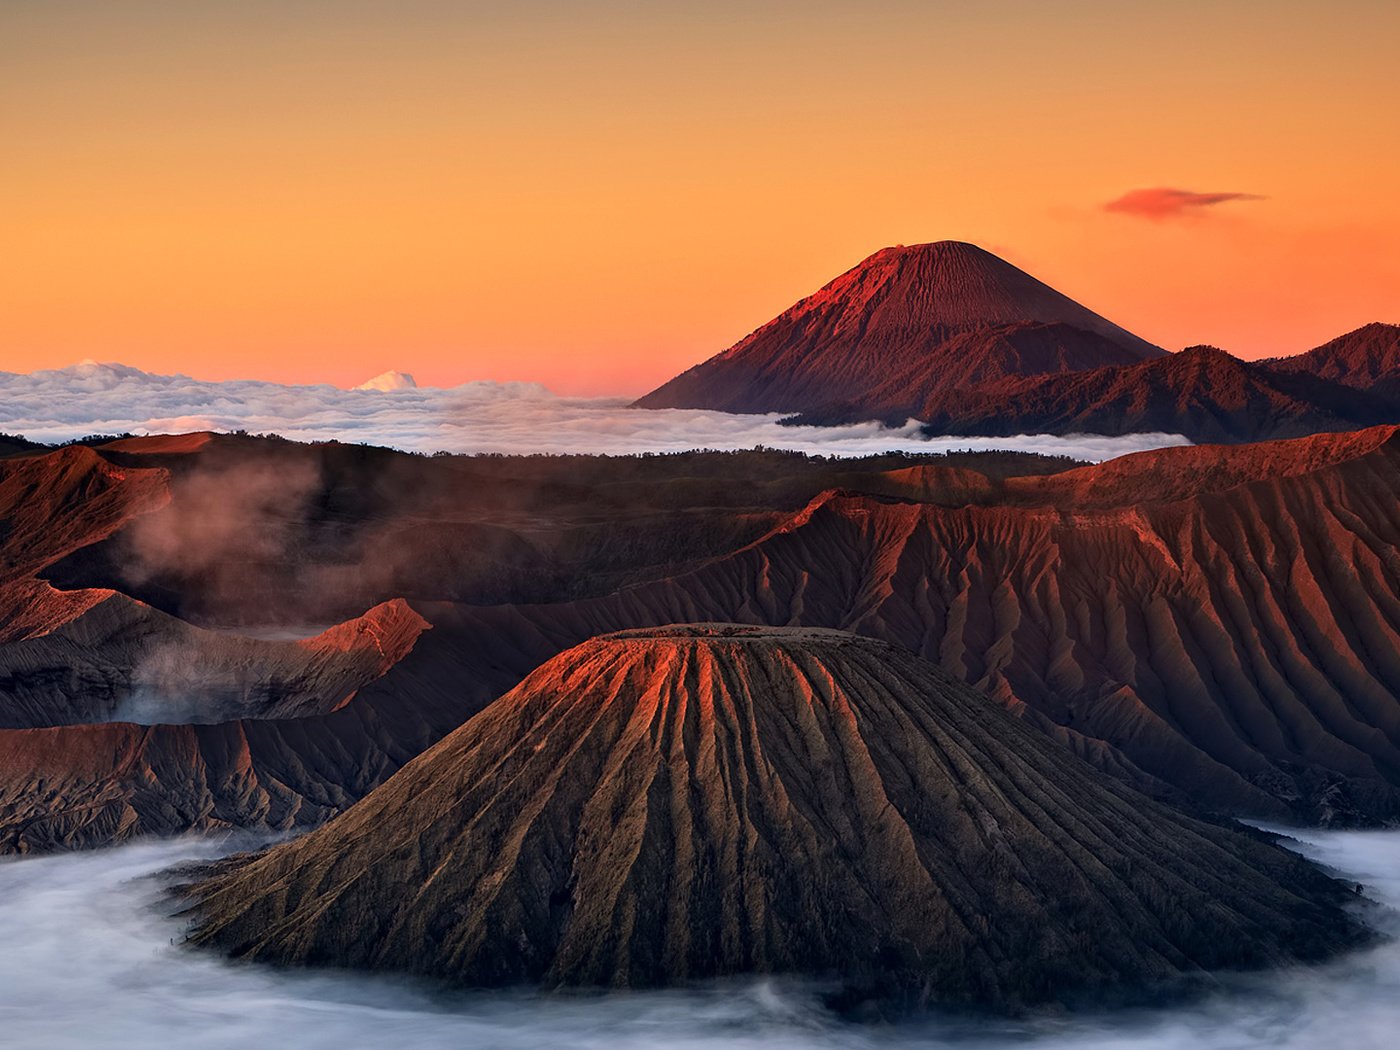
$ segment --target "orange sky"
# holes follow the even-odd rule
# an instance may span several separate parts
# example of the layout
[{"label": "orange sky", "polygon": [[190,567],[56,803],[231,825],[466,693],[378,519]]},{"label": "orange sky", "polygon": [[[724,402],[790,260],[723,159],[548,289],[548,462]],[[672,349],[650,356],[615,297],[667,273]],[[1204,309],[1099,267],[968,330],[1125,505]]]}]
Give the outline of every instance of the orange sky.
[{"label": "orange sky", "polygon": [[[0,370],[23,371],[94,358],[201,376],[354,383],[392,367],[442,386],[478,378],[539,380],[564,393],[640,392],[731,343],[875,248],[955,237],[980,243],[1145,337],[1172,348],[1208,340],[1247,357],[1299,351],[1370,320],[1400,321],[1400,78],[1395,73],[1400,3],[1284,3],[700,3],[221,0],[18,0],[0,8]],[[1103,210],[1102,204],[1145,186],[1258,195],[1159,219]]]}]

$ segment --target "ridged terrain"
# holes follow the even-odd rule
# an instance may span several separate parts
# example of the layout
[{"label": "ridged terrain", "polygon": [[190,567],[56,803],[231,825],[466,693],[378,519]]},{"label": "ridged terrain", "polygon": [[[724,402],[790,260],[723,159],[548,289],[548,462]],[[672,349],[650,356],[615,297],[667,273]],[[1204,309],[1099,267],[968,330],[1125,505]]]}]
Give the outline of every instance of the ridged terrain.
[{"label": "ridged terrain", "polygon": [[[196,434],[133,439],[15,459],[0,466],[0,615],[12,628],[0,651],[0,853],[88,847],[142,835],[227,827],[286,829],[320,823],[366,793],[533,668],[519,662],[535,643],[494,637],[483,655],[457,601],[564,599],[580,591],[608,593],[620,579],[662,576],[757,538],[825,487],[881,472],[881,463],[848,464],[772,454],[706,454],[634,460],[580,458],[426,459],[375,449]],[[958,459],[989,471],[1065,469],[1065,462],[994,453]],[[368,606],[336,627],[311,626]]]},{"label": "ridged terrain", "polygon": [[1283,371],[1264,363],[1241,361],[1213,347],[1194,347],[1160,359],[1133,365],[1029,377],[1016,377],[961,390],[939,390],[910,413],[925,422],[930,434],[1005,435],[1028,433],[1078,433],[1121,434],[1157,432],[1180,433],[1196,442],[1257,441],[1355,429],[1400,420],[1400,407],[1386,399],[1304,371]]},{"label": "ridged terrain", "polygon": [[[324,461],[324,488],[282,512],[298,563],[274,550],[265,562],[233,559],[246,528],[200,546],[208,565],[237,564],[211,587],[209,573],[170,574],[160,589],[131,576],[132,559],[87,555],[124,549],[136,523],[159,523],[189,491],[177,483],[161,508],[93,532],[107,536],[63,559],[83,590],[71,595],[27,576],[56,609],[78,600],[83,611],[0,647],[0,709],[17,728],[0,732],[11,757],[32,746],[34,761],[0,761],[0,851],[95,845],[137,831],[168,833],[204,826],[304,827],[345,807],[554,655],[596,634],[634,627],[711,620],[838,627],[903,644],[971,683],[1101,768],[1151,793],[1230,813],[1346,824],[1400,819],[1400,451],[1392,428],[1260,444],[1169,449],[1066,472],[1060,462],[1005,456],[839,463],[769,453],[620,460],[425,460],[376,450],[221,439],[184,456],[238,461],[275,452],[276,477]],[[242,683],[302,682],[294,691],[251,691],[231,723],[150,728],[61,724],[113,716],[115,699],[171,663],[142,661],[164,638],[192,643],[196,652],[173,667],[238,667]],[[382,662],[371,631],[353,655],[319,652],[305,642],[271,642],[181,624],[170,611],[228,612],[234,624],[322,600],[363,602],[408,579],[421,589],[399,613],[401,659]],[[366,589],[326,596],[302,585],[323,564],[396,536],[398,564],[412,564],[414,531],[382,507],[415,521],[468,519],[512,530],[566,571],[542,578],[487,549],[431,543],[423,554],[431,574],[365,577]],[[74,518],[99,522],[114,493],[100,477],[67,504],[33,476],[34,492],[15,508],[54,506],[50,529],[20,533],[66,551]],[[125,485],[147,476],[131,464],[158,461],[148,472],[199,470],[125,448],[117,465]],[[111,760],[89,776],[94,738]],[[204,696],[192,696],[179,721],[196,721]],[[251,773],[234,761],[248,739]],[[161,613],[112,588],[163,604]],[[241,577],[258,604],[230,588]]]},{"label": "ridged terrain", "polygon": [[1400,382],[1400,325],[1377,323],[1369,324],[1345,334],[1308,352],[1289,357],[1274,358],[1265,363],[1279,370],[1303,372],[1352,387],[1367,389],[1379,383]]},{"label": "ridged terrain", "polygon": [[281,830],[319,824],[354,801],[460,721],[460,711],[427,688],[417,687],[412,704],[357,696],[357,691],[392,669],[412,681],[412,650],[428,624],[401,601],[377,607],[361,617],[303,641],[271,642],[195,630],[118,595],[47,636],[3,646],[3,726],[0,730],[0,854],[101,845],[142,835],[241,827]]},{"label": "ridged terrain", "polygon": [[902,500],[835,492],[823,496],[760,542],[692,572],[583,602],[427,613],[457,645],[452,656],[463,667],[490,667],[506,685],[555,653],[595,634],[635,626],[713,619],[844,628],[906,645],[1002,702],[1094,763],[1144,790],[1235,813],[1342,824],[1400,818],[1400,502],[1400,442],[1393,427],[1250,446],[1164,449],[1044,478],[1015,478],[973,489],[961,472],[924,474],[917,493],[905,471],[895,476]]},{"label": "ridged terrain", "polygon": [[1349,895],[1296,856],[1248,836],[1184,817],[1111,782],[931,665],[894,646],[835,632],[700,625],[604,636],[559,656],[324,829],[240,863],[193,889],[202,921],[194,940],[260,960],[405,970],[472,985],[655,986],[741,973],[787,973],[839,978],[860,995],[906,1003],[955,1002],[1017,1006],[1091,990],[1150,985],[1205,971],[1319,958],[1363,936],[1339,904]]},{"label": "ridged terrain", "polygon": [[72,588],[60,592],[38,577],[40,572],[74,551],[101,542],[137,516],[154,511],[168,502],[167,473],[158,469],[128,469],[112,463],[87,447],[72,447],[44,454],[22,454],[0,459],[0,571],[0,644],[42,634],[68,621],[112,596],[107,588]]},{"label": "ridged terrain", "polygon": [[345,704],[362,685],[378,677],[400,661],[428,625],[402,601],[386,603],[349,622],[302,641],[271,641],[197,629],[121,595],[114,595],[49,632],[0,647],[0,729],[124,721],[142,723],[210,723],[247,718],[286,718],[327,712]]},{"label": "ridged terrain", "polygon": [[736,412],[795,412],[863,418],[907,415],[934,391],[1003,377],[1134,362],[1161,355],[1162,351],[1085,308],[1008,263],[973,245],[949,241],[880,250],[726,351],[680,375],[636,402],[643,408],[705,408]]}]

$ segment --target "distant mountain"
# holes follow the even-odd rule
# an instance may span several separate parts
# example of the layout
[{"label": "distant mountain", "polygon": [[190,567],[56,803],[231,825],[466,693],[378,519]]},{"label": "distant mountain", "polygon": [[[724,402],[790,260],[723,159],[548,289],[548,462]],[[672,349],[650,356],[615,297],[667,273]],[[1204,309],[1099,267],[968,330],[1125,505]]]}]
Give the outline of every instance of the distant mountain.
[{"label": "distant mountain", "polygon": [[395,370],[391,370],[380,374],[354,387],[355,390],[379,392],[391,392],[399,390],[418,388],[414,377],[410,374]]},{"label": "distant mountain", "polygon": [[1164,355],[1164,351],[1103,318],[1003,260],[969,243],[945,242],[887,248],[871,256],[726,351],[685,372],[635,403],[644,408],[705,408],[736,412],[829,412],[842,405],[864,418],[898,415],[938,390],[1013,376],[1136,363]]},{"label": "distant mountain", "polygon": [[1002,436],[1021,433],[1179,433],[1200,441],[1251,441],[1353,429],[1400,421],[1400,326],[1372,323],[1298,356],[1247,363],[1205,346],[1169,355],[979,247],[959,242],[939,242],[879,251],[729,349],[681,374],[635,403],[642,408],[704,408],[735,412],[783,412],[793,424],[830,425],[875,419],[894,424],[921,419],[931,434]]},{"label": "distant mountain", "polygon": [[1007,379],[970,388],[936,393],[921,404],[914,414],[926,422],[930,434],[1004,435],[1026,433],[1085,433],[1118,434],[1150,432],[1181,433],[1196,442],[1232,442],[1297,437],[1320,432],[1351,430],[1395,420],[1397,412],[1388,400],[1303,371],[1282,371],[1267,363],[1243,361],[1213,347],[1193,347],[1175,354],[1131,366]]},{"label": "distant mountain", "polygon": [[1400,382],[1400,326],[1376,322],[1356,329],[1308,352],[1289,357],[1276,358],[1262,362],[1280,371],[1304,372],[1352,387],[1369,388],[1379,383]]},{"label": "distant mountain", "polygon": [[803,975],[838,982],[846,1002],[971,1003],[1011,1008],[1086,993],[1154,986],[1206,972],[1320,958],[1365,936],[1342,906],[1355,896],[1287,851],[1240,832],[1190,819],[1115,782],[938,668],[889,643],[829,630],[701,624],[628,631],[591,640],[554,658],[324,829],[255,857],[236,858],[191,891],[203,920],[193,938],[259,960],[409,971],[472,986],[657,987],[748,973]]}]

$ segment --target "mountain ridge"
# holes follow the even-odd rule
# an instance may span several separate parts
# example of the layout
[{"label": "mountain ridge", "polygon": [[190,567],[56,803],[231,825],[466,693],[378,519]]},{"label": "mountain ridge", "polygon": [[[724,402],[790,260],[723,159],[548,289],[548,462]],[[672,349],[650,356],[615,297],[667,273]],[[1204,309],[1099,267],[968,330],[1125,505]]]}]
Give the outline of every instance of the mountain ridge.
[{"label": "mountain ridge", "polygon": [[721,353],[687,370],[633,403],[640,408],[695,408],[747,413],[781,413],[789,424],[830,425],[877,421],[893,426],[920,421],[931,436],[1007,436],[1020,433],[1174,433],[1199,441],[1254,441],[1400,422],[1400,326],[1372,323],[1295,357],[1243,362],[1214,348],[1195,346],[1169,355],[975,245],[947,241],[881,249]]}]

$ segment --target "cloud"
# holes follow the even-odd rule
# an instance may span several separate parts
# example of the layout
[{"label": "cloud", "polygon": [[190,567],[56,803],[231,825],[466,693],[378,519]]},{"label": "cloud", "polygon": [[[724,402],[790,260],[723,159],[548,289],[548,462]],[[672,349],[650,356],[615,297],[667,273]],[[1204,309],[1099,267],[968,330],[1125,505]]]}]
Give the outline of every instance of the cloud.
[{"label": "cloud", "polygon": [[1226,202],[1263,200],[1259,195],[1237,192],[1200,192],[1164,187],[1133,189],[1120,197],[1103,205],[1103,210],[1159,221],[1184,218],[1203,214],[1204,210]]},{"label": "cloud", "polygon": [[86,362],[66,368],[25,374],[0,373],[0,430],[42,441],[63,441],[93,433],[179,433],[201,430],[277,433],[294,440],[363,442],[414,451],[626,454],[700,449],[745,449],[760,445],[819,454],[855,456],[895,450],[938,452],[953,449],[1016,449],[1099,460],[1145,449],[1190,443],[1177,434],[1142,434],[1119,437],[1030,435],[1005,438],[922,438],[916,420],[895,428],[872,422],[836,427],[788,427],[779,425],[780,414],[743,415],[697,410],[645,410],[629,408],[628,398],[560,398],[538,384],[478,382],[452,388],[413,387],[346,390],[327,385],[294,386],[257,381],[203,381],[180,375],[153,375],[127,366]]},{"label": "cloud", "polygon": [[[0,863],[0,919],[7,939],[0,957],[0,1009],[7,1045],[68,1050],[99,1045],[110,1050],[136,1050],[154,1045],[209,1050],[265,1045],[345,1050],[389,1046],[439,1047],[488,1046],[511,1050],[548,1046],[592,1048],[768,1048],[814,1050],[976,1046],[980,1050],[1222,1050],[1249,1046],[1290,1048],[1391,1046],[1400,1023],[1400,943],[1393,940],[1325,967],[1299,968],[1241,978],[1224,991],[1192,1005],[1121,1013],[1079,1012],[999,1023],[958,1015],[868,1028],[839,1023],[821,1010],[802,986],[778,981],[742,981],[678,992],[640,992],[595,996],[539,996],[521,992],[445,994],[439,989],[393,978],[230,964],[211,953],[178,947],[184,926],[155,907],[162,890],[152,873],[254,844],[189,838]],[[1400,903],[1400,832],[1306,832],[1306,851],[1366,885],[1370,894],[1391,905]]]}]

